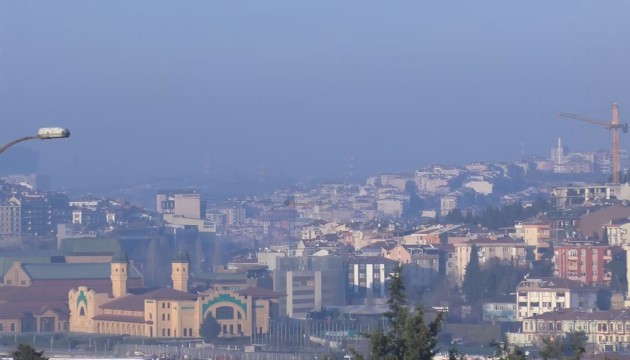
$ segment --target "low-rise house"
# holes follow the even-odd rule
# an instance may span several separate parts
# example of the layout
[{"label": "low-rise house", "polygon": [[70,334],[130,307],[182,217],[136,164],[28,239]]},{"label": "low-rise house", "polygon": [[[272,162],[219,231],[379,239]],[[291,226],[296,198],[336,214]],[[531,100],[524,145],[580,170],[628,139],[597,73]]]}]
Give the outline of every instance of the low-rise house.
[{"label": "low-rise house", "polygon": [[483,321],[490,322],[513,322],[517,321],[517,306],[515,300],[514,294],[505,294],[483,302],[482,317]]}]

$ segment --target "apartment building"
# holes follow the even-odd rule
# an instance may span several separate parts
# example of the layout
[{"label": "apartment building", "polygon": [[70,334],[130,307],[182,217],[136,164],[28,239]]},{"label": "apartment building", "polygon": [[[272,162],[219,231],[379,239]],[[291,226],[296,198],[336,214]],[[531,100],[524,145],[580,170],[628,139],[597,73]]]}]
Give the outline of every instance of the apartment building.
[{"label": "apartment building", "polygon": [[479,262],[481,266],[493,259],[497,259],[502,262],[509,263],[519,266],[523,266],[527,264],[527,246],[524,242],[507,237],[503,237],[495,240],[487,238],[480,238],[454,244],[455,252],[455,266],[456,282],[461,286],[465,275],[465,270],[470,260],[473,244],[477,249],[477,254],[479,258]]},{"label": "apartment building", "polygon": [[558,277],[579,281],[584,284],[594,286],[607,285],[611,279],[611,273],[606,270],[604,266],[607,262],[611,260],[611,251],[610,246],[586,244],[568,244],[566,245],[557,245],[554,249],[554,255],[552,260],[554,269],[554,275]]},{"label": "apartment building", "polygon": [[397,263],[396,261],[384,258],[380,256],[359,256],[349,258],[347,268],[347,278],[348,294],[352,303],[357,304],[363,304],[374,299],[382,299],[386,298],[386,284],[388,276],[393,270]]},{"label": "apartment building", "polygon": [[622,246],[625,244],[630,243],[630,219],[624,218],[620,219],[611,220],[608,224],[603,225],[603,229],[607,236],[609,245],[614,246]]},{"label": "apartment building", "polygon": [[264,261],[273,271],[273,289],[278,293],[286,295],[279,299],[279,315],[305,319],[309,311],[319,311],[324,307],[345,305],[346,299],[346,276],[343,276],[343,259],[339,256],[268,256]]},{"label": "apartment building", "polygon": [[517,287],[516,301],[517,303],[517,320],[520,321],[526,318],[541,314],[548,312],[552,312],[561,309],[573,309],[592,310],[597,308],[597,289],[593,287],[587,286],[580,282],[556,277],[546,278],[528,279],[521,281]]},{"label": "apartment building", "polygon": [[537,220],[539,221],[527,221],[519,222],[515,224],[515,236],[522,239],[529,246],[538,247],[541,242],[546,243],[550,238],[550,230],[551,226],[549,221]]},{"label": "apartment building", "polygon": [[[191,219],[205,219],[206,209],[206,205],[205,201],[201,200],[200,194],[194,191],[164,191],[158,193],[156,196],[157,212],[164,215],[169,215],[173,217],[179,217]],[[165,216],[166,219],[169,216]]]},{"label": "apartment building", "polygon": [[2,203],[0,206],[0,237],[6,237],[19,236],[21,233],[21,208],[19,200],[15,198],[10,198]]}]

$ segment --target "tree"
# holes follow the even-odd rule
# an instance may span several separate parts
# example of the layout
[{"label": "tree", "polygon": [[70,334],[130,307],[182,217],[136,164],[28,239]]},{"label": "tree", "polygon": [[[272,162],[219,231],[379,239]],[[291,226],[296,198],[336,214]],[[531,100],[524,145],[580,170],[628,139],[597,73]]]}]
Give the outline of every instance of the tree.
[{"label": "tree", "polygon": [[549,360],[553,359],[564,360],[580,360],[586,352],[587,335],[582,331],[571,331],[562,336],[551,337],[549,336],[543,338],[541,343],[540,354],[543,360]]},{"label": "tree", "polygon": [[465,272],[464,280],[462,284],[462,291],[464,292],[467,303],[474,303],[480,300],[483,294],[483,286],[479,283],[483,280],[479,263],[478,252],[476,245],[474,243],[471,248],[470,259]]},{"label": "tree", "polygon": [[519,347],[509,343],[509,339],[505,336],[502,342],[492,342],[490,345],[495,348],[495,358],[499,360],[525,360],[526,358],[524,351]]},{"label": "tree", "polygon": [[48,360],[48,357],[43,356],[44,352],[42,351],[38,351],[30,345],[24,344],[19,344],[16,350],[11,353],[12,358],[15,360]]},{"label": "tree", "polygon": [[[402,267],[398,264],[390,278],[388,288],[389,292],[388,305],[389,309],[384,315],[390,325],[386,328],[380,327],[375,331],[365,334],[369,342],[370,358],[375,360],[382,359],[406,359],[431,360],[437,353],[438,336],[441,328],[442,318],[441,312],[432,322],[427,324],[424,318],[424,311],[421,306],[417,306],[410,312],[405,294],[405,289],[402,277]],[[362,355],[353,350],[356,358],[363,359]]]},{"label": "tree", "polygon": [[603,245],[609,245],[608,230],[608,229],[604,227],[603,232],[602,238],[600,242],[602,246]]},{"label": "tree", "polygon": [[215,318],[209,313],[205,317],[200,327],[200,334],[204,341],[211,342],[216,340],[221,331],[221,326]]},{"label": "tree", "polygon": [[611,273],[610,290],[624,294],[627,292],[626,266],[626,252],[620,249],[613,247],[612,252],[612,258],[609,262],[604,265],[604,268]]}]

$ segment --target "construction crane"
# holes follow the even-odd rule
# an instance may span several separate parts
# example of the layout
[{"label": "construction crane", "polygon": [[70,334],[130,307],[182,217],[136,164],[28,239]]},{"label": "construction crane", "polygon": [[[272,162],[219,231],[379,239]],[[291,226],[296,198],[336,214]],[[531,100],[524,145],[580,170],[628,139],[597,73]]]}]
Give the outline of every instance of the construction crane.
[{"label": "construction crane", "polygon": [[619,175],[619,128],[626,134],[628,131],[628,123],[619,123],[618,114],[618,108],[617,103],[613,103],[611,107],[612,113],[612,118],[610,122],[598,120],[579,115],[561,112],[557,114],[559,116],[571,119],[583,121],[593,124],[602,126],[611,131],[612,137],[611,155],[612,157],[612,183],[617,186],[620,182]]}]

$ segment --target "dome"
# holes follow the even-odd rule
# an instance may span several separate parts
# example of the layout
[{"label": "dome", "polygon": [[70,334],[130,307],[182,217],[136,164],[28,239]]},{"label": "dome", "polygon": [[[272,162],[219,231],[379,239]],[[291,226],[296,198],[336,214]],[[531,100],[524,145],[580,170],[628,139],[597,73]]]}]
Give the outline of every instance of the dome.
[{"label": "dome", "polygon": [[190,258],[188,253],[184,250],[180,250],[176,252],[173,258],[173,263],[188,263],[190,262]]},{"label": "dome", "polygon": [[117,250],[112,256],[112,263],[128,263],[129,261],[127,254],[123,251],[121,250]]}]

